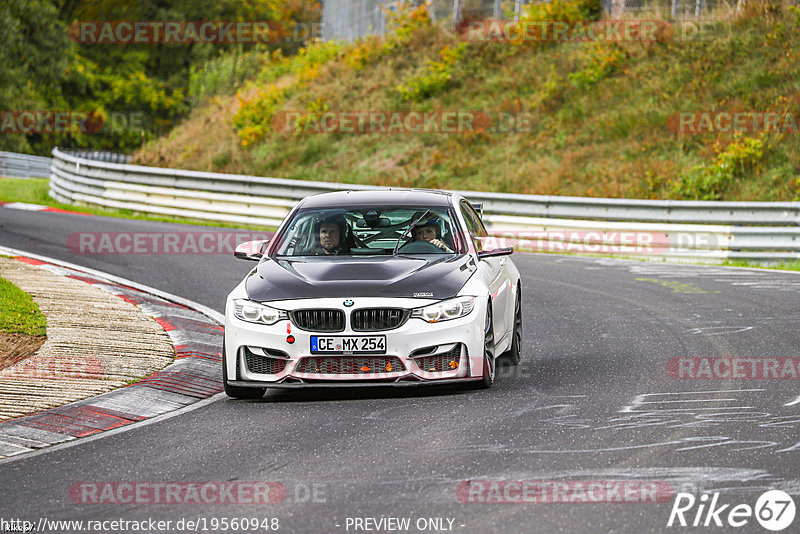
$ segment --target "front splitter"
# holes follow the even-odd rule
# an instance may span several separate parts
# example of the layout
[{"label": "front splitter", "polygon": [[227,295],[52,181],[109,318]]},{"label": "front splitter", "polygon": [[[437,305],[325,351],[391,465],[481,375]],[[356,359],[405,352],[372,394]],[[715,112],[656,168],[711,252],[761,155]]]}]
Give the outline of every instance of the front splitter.
[{"label": "front splitter", "polygon": [[453,384],[462,384],[481,381],[483,378],[468,377],[470,378],[463,378],[432,380],[407,380],[387,382],[353,381],[327,382],[306,382],[272,383],[240,380],[232,381],[227,381],[229,385],[237,387],[256,388],[269,388],[292,389],[315,388],[340,388],[353,387],[357,388],[376,387],[412,387],[429,386]]}]

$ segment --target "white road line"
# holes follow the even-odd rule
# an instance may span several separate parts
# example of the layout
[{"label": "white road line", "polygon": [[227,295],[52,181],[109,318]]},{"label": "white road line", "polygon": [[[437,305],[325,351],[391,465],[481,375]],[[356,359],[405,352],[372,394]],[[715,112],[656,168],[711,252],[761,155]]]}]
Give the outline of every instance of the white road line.
[{"label": "white road line", "polygon": [[800,403],[800,396],[798,396],[798,397],[791,401],[783,405],[786,406],[792,406],[797,404]]},{"label": "white road line", "polygon": [[40,211],[45,209],[49,206],[40,205],[18,202],[12,202],[10,203],[3,204],[3,207],[12,209],[16,209],[28,211]]}]

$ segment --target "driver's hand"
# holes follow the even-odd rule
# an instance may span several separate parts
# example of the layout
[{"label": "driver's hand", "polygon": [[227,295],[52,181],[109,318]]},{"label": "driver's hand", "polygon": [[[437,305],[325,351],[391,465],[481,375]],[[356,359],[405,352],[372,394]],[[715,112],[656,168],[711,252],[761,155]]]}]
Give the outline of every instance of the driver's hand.
[{"label": "driver's hand", "polygon": [[447,252],[451,252],[451,250],[442,240],[438,239],[434,239],[429,242]]}]

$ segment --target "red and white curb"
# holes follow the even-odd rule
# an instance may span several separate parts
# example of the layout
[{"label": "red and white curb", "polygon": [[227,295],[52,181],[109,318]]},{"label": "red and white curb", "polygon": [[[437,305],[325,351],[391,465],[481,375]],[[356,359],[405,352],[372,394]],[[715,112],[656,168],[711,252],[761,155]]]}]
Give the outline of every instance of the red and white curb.
[{"label": "red and white curb", "polygon": [[176,360],[165,368],[148,376],[137,383],[90,398],[23,417],[0,422],[0,460],[80,438],[122,427],[177,410],[222,392],[221,371],[221,349],[223,337],[223,316],[207,307],[131,281],[64,262],[0,246],[0,254],[12,255],[19,260],[99,287],[133,304],[160,324],[172,341],[176,351]]},{"label": "red and white curb", "polygon": [[0,202],[0,207],[1,207],[26,211],[36,211],[71,214],[90,216],[90,213],[68,210],[42,205],[17,202]]}]

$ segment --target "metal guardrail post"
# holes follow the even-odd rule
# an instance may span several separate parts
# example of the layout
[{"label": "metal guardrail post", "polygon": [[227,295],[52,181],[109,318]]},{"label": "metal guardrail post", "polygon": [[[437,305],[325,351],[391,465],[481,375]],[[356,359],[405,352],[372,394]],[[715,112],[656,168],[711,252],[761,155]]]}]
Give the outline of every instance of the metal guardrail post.
[{"label": "metal guardrail post", "polygon": [[453,12],[452,16],[453,22],[453,27],[457,27],[461,20],[461,9],[460,0],[453,0]]},{"label": "metal guardrail post", "polygon": [[435,5],[433,1],[434,0],[426,0],[426,9],[429,17],[432,23],[435,23],[437,19]]}]

